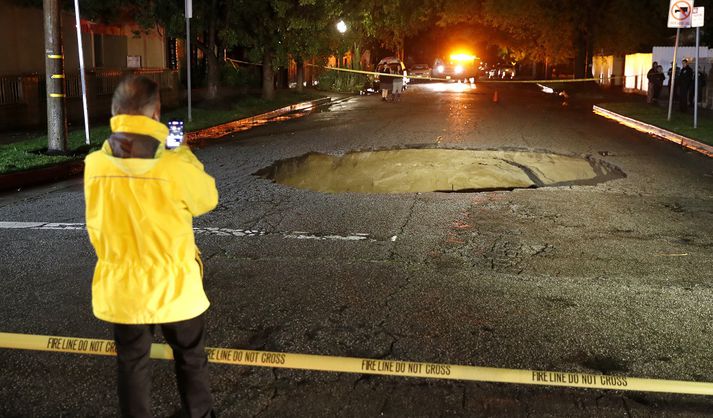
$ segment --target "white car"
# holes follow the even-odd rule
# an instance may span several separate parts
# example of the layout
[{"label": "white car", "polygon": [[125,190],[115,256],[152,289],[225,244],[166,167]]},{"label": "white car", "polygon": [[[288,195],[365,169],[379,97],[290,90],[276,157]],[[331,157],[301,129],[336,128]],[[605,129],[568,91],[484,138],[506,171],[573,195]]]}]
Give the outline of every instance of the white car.
[{"label": "white car", "polygon": [[419,77],[431,78],[432,74],[432,70],[429,65],[425,64],[416,64],[411,67],[408,74],[416,79]]}]

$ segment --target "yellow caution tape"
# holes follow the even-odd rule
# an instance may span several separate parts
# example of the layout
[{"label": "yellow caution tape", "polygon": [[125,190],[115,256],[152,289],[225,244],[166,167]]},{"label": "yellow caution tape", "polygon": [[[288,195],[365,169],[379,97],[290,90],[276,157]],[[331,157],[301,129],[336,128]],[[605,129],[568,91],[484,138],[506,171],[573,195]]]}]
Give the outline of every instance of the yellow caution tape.
[{"label": "yellow caution tape", "polygon": [[[581,373],[509,369],[389,360],[286,353],[222,348],[206,348],[209,361],[215,363],[246,366],[268,367],[333,372],[459,380],[601,389],[703,395],[713,395],[713,383],[635,378],[621,376]],[[96,339],[5,333],[0,333],[0,348],[19,349],[112,356],[116,355],[115,345],[113,341]],[[171,360],[173,356],[170,346],[164,344],[152,344],[150,357],[154,359]]]},{"label": "yellow caution tape", "polygon": [[[384,73],[344,68],[329,67],[311,64],[305,64],[307,65],[321,68],[329,70],[369,75],[393,77],[394,78],[401,78],[403,77],[414,80],[443,81],[457,81],[459,78],[444,78],[420,76],[396,74]],[[549,80],[495,80],[478,78],[475,83],[482,84],[513,84],[554,83],[571,83],[593,81],[598,81],[598,78],[561,79]]]},{"label": "yellow caution tape", "polygon": [[[395,78],[405,78],[417,80],[438,81],[457,81],[459,78],[444,78],[397,74],[383,73],[361,70],[325,66],[308,63],[304,65],[335,71],[378,76],[383,76]],[[593,81],[601,81],[601,78],[589,78],[562,79],[522,80],[497,80],[478,78],[476,83],[497,84],[505,84],[560,83],[573,83]],[[232,64],[235,69],[237,69],[235,63],[258,66],[262,66],[262,63],[255,63],[227,58],[226,60]],[[616,76],[608,78],[606,80],[617,79],[624,79],[628,77],[638,77],[634,75],[629,76]]]},{"label": "yellow caution tape", "polygon": [[64,56],[62,55],[52,54],[48,54],[47,57],[51,59],[64,59]]},{"label": "yellow caution tape", "polygon": [[66,94],[49,93],[49,97],[54,98],[65,98],[66,96]]},{"label": "yellow caution tape", "polygon": [[51,74],[51,79],[64,79],[65,77],[65,75],[63,74],[53,74],[52,76]]}]

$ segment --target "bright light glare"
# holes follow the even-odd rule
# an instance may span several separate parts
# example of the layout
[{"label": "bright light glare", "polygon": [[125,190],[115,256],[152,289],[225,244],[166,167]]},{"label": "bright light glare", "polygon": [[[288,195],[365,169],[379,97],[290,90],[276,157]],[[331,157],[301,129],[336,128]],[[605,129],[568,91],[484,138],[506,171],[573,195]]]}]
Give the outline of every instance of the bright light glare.
[{"label": "bright light glare", "polygon": [[342,20],[340,20],[337,24],[336,26],[338,31],[341,33],[345,33],[347,29],[347,27],[346,23]]},{"label": "bright light glare", "polygon": [[442,65],[438,65],[436,69],[437,69],[438,72],[443,73],[445,69],[446,68]]},{"label": "bright light glare", "polygon": [[451,61],[463,62],[472,61],[476,59],[477,58],[476,56],[464,53],[456,53],[458,54],[454,54],[450,55]]},{"label": "bright light glare", "polygon": [[549,87],[538,83],[537,85],[541,88],[543,92],[549,94],[553,94],[555,91],[551,88]]},{"label": "bright light glare", "polygon": [[455,74],[461,74],[463,71],[463,66],[461,65],[456,65],[454,69]]},{"label": "bright light glare", "polygon": [[435,83],[427,85],[427,88],[432,90],[436,92],[447,92],[462,93],[467,91],[476,89],[476,84],[464,83]]}]

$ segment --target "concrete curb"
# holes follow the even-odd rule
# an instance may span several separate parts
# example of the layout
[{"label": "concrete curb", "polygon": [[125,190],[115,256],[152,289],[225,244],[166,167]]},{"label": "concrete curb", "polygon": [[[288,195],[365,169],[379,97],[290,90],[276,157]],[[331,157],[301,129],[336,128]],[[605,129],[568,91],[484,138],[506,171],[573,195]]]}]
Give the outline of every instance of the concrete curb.
[{"label": "concrete curb", "polygon": [[332,97],[323,98],[307,102],[298,103],[246,118],[218,125],[200,130],[186,133],[186,143],[194,143],[202,139],[211,138],[218,138],[242,131],[257,126],[267,123],[271,119],[290,113],[315,108],[332,102]]},{"label": "concrete curb", "polygon": [[84,169],[84,160],[75,160],[61,163],[54,165],[36,169],[16,172],[0,175],[0,191],[13,190],[19,190],[23,188],[45,184],[63,180],[81,175]]},{"label": "concrete curb", "polygon": [[713,158],[713,146],[708,145],[681,135],[650,124],[645,123],[598,106],[593,105],[593,113],[618,122],[623,125],[630,127],[639,131],[653,136],[662,139],[675,143],[683,147],[700,153],[709,157]]},{"label": "concrete curb", "polygon": [[[339,98],[325,97],[320,99],[290,105],[261,114],[192,132],[186,133],[186,142],[192,143],[209,138],[217,138],[267,123],[271,119],[290,113],[319,107],[328,104],[338,103],[349,98]],[[82,175],[84,167],[83,159],[65,162],[41,168],[10,173],[0,175],[0,191],[18,190],[24,188],[63,180]]]}]

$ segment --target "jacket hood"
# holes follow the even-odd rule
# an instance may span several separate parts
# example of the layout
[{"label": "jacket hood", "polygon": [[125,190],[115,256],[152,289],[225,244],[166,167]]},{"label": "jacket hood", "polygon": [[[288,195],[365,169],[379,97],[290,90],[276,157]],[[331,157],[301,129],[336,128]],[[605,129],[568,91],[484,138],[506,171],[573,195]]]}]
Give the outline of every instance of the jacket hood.
[{"label": "jacket hood", "polygon": [[163,152],[168,130],[167,126],[146,116],[134,115],[118,115],[111,118],[110,124],[113,133],[109,139],[103,144],[102,151],[110,160],[124,172],[130,175],[140,175],[153,168]]},{"label": "jacket hood", "polygon": [[159,141],[162,145],[165,144],[169,131],[167,126],[151,118],[141,115],[117,115],[111,118],[110,124],[112,132],[117,133],[136,134],[149,136]]}]

